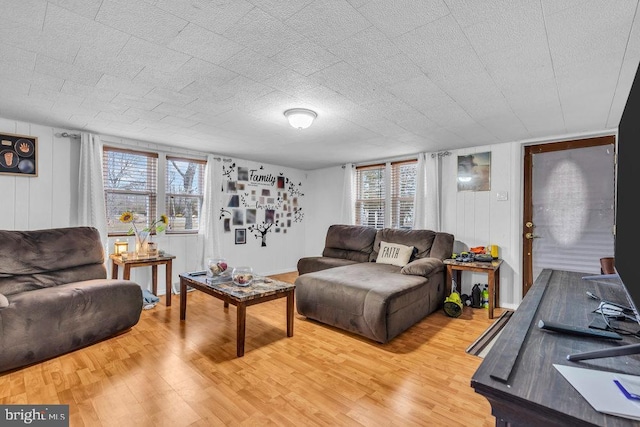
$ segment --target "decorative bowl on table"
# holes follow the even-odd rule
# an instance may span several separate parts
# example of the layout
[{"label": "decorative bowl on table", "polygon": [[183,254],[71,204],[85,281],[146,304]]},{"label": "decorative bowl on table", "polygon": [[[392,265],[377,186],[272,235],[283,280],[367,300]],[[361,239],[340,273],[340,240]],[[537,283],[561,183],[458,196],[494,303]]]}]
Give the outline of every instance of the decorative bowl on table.
[{"label": "decorative bowl on table", "polygon": [[223,258],[213,258],[208,260],[207,265],[207,277],[216,277],[220,276],[224,274],[228,267],[226,260]]},{"label": "decorative bowl on table", "polygon": [[235,285],[243,287],[249,286],[253,280],[253,271],[251,267],[235,267],[232,272],[232,279]]}]

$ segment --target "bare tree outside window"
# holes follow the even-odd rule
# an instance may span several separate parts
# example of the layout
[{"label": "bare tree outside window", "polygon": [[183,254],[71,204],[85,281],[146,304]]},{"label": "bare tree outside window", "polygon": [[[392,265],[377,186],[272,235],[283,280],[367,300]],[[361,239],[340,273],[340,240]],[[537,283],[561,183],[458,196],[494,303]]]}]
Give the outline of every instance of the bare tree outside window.
[{"label": "bare tree outside window", "polygon": [[169,218],[169,232],[193,232],[199,230],[199,220],[204,191],[204,173],[205,161],[173,157],[168,156],[166,164],[166,212]]},{"label": "bare tree outside window", "polygon": [[156,184],[157,168],[157,154],[120,149],[105,146],[103,150],[103,182],[105,193],[108,232],[113,235],[126,234],[132,225],[120,222],[120,216],[124,211],[133,212],[136,224],[141,229],[149,226],[150,222],[157,218],[156,209],[157,188]]}]

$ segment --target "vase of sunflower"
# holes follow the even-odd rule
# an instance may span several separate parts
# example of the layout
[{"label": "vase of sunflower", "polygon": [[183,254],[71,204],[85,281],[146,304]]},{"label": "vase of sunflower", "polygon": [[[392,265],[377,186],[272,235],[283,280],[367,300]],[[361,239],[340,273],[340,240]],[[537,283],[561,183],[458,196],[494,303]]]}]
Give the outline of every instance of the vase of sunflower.
[{"label": "vase of sunflower", "polygon": [[149,226],[139,229],[134,220],[134,214],[130,211],[124,211],[120,217],[120,221],[124,223],[130,223],[131,227],[127,234],[130,235],[135,235],[136,249],[136,253],[138,257],[156,256],[158,252],[157,244],[151,241],[153,233],[161,232],[165,230],[168,223],[168,217],[164,214],[160,216],[160,218],[152,222]]}]

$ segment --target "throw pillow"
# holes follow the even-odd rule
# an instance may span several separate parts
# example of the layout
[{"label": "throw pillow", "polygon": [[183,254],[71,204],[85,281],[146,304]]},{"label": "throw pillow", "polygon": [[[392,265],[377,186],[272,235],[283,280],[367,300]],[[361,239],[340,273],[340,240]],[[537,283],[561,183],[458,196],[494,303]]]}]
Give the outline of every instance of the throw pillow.
[{"label": "throw pillow", "polygon": [[422,276],[427,277],[433,273],[442,272],[444,269],[444,265],[442,260],[435,258],[423,258],[419,259],[416,259],[411,262],[402,268],[401,271],[402,274]]},{"label": "throw pillow", "polygon": [[380,243],[380,248],[376,262],[378,263],[395,265],[401,267],[405,266],[408,262],[413,252],[414,246],[407,246],[393,243],[383,242]]},{"label": "throw pillow", "polygon": [[8,306],[9,304],[9,302],[5,295],[4,295],[0,293],[0,308],[4,308]]}]

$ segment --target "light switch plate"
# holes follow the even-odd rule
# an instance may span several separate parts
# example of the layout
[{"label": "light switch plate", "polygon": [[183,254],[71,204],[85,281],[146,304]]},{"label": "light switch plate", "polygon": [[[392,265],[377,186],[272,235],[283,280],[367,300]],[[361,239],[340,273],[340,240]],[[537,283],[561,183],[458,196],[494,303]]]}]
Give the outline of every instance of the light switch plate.
[{"label": "light switch plate", "polygon": [[508,199],[508,192],[506,191],[497,191],[496,193],[496,197],[497,201],[507,201]]}]

